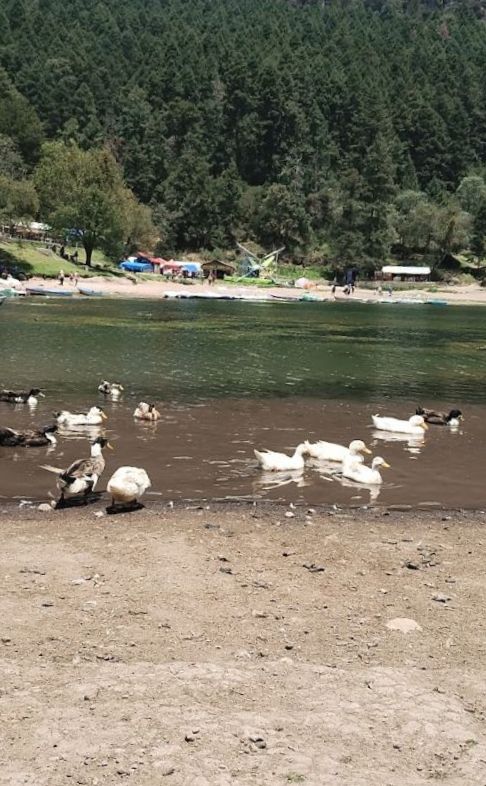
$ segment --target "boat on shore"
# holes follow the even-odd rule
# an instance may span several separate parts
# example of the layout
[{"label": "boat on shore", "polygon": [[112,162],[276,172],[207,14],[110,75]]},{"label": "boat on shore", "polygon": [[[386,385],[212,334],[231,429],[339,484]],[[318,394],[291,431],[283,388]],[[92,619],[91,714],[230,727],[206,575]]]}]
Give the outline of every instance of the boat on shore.
[{"label": "boat on shore", "polygon": [[84,296],[91,297],[101,297],[105,294],[102,290],[98,290],[83,286],[78,285],[77,289],[80,294]]},{"label": "boat on shore", "polygon": [[50,288],[38,287],[35,286],[31,287],[26,287],[26,293],[29,295],[51,297],[72,297],[75,291],[71,290],[67,290],[59,288]]}]

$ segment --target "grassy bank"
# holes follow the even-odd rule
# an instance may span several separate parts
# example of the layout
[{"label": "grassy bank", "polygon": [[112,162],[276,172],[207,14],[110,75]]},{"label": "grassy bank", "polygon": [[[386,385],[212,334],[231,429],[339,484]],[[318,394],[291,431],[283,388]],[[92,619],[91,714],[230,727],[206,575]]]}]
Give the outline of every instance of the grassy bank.
[{"label": "grassy bank", "polygon": [[[56,278],[62,269],[66,275],[76,272],[79,277],[89,277],[93,275],[111,275],[116,274],[117,270],[111,262],[99,251],[94,251],[92,267],[88,268],[83,264],[84,252],[78,249],[80,261],[77,265],[63,258],[46,248],[43,244],[30,241],[1,240],[0,245],[0,263],[15,267],[29,275],[50,278]],[[66,247],[66,253],[71,254],[75,252],[75,247]]]}]

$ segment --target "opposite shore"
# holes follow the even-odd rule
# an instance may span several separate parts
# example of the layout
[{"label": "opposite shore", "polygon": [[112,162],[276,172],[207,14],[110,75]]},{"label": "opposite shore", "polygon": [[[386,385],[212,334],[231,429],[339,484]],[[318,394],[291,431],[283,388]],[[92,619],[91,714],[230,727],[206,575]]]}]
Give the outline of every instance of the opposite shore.
[{"label": "opposite shore", "polygon": [[[333,294],[329,284],[318,284],[302,289],[291,286],[259,287],[254,285],[232,284],[218,281],[212,285],[200,282],[188,284],[163,280],[141,280],[135,281],[128,278],[108,279],[102,276],[79,279],[78,285],[85,289],[91,289],[107,297],[115,297],[151,299],[161,299],[169,297],[183,297],[232,298],[260,302],[280,300],[311,300],[322,301],[380,303],[406,302],[431,303],[443,302],[452,305],[486,305],[486,288],[482,288],[475,284],[442,286],[438,285],[434,292],[426,291],[422,289],[394,289],[391,296],[386,292],[380,293],[374,289],[360,289],[359,284],[353,294],[346,296],[340,288]],[[34,277],[27,282],[27,287],[38,287],[42,289],[59,288],[58,282]],[[78,290],[66,279],[63,290]]]}]

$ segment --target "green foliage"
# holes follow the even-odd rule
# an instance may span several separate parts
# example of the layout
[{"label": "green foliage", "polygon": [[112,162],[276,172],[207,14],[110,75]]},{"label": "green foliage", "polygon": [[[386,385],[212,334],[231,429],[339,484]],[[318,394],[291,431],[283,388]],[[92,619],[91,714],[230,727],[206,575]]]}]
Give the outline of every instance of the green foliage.
[{"label": "green foliage", "polygon": [[64,234],[70,230],[75,230],[79,233],[86,255],[86,265],[90,265],[94,247],[104,248],[112,254],[121,253],[127,244],[148,239],[146,235],[151,232],[151,226],[145,211],[141,210],[132,194],[124,184],[121,172],[111,153],[105,149],[83,150],[74,144],[66,145],[62,142],[51,142],[44,145],[41,159],[35,171],[34,180],[40,198],[42,214],[57,231]]},{"label": "green foliage", "polygon": [[[9,2],[0,9],[0,175],[23,182],[38,160],[43,134],[58,148],[46,148],[35,181],[39,189],[42,218],[61,226],[79,226],[85,230],[85,245],[99,244],[114,253],[152,235],[149,213],[136,206],[127,189],[153,213],[162,249],[178,250],[232,248],[236,239],[248,238],[268,247],[285,245],[288,255],[309,256],[324,245],[335,265],[374,268],[392,255],[431,254],[438,261],[463,241],[479,249],[483,230],[479,211],[482,174],[479,167],[486,157],[486,121],[484,0],[355,0],[345,3],[316,0],[150,0]],[[70,150],[71,164],[59,152],[52,162],[52,150]]]}]

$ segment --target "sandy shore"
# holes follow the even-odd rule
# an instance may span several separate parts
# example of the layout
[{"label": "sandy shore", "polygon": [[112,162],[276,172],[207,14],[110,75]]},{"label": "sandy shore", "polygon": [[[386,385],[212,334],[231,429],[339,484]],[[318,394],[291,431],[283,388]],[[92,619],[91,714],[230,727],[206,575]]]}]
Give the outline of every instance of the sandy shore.
[{"label": "sandy shore", "polygon": [[[246,505],[156,509],[151,506],[144,511],[123,516],[97,517],[102,506],[45,513],[25,509],[0,511],[2,606],[0,712],[1,755],[0,783],[59,786],[67,784],[175,784],[179,786],[279,786],[295,782],[315,786],[416,786],[436,781],[456,786],[486,783],[486,757],[484,680],[486,676],[484,551],[485,523],[484,514],[382,511],[333,512]],[[407,633],[389,628],[395,618],[408,618],[417,629]]]},{"label": "sandy shore", "polygon": [[[186,296],[203,295],[207,297],[234,297],[259,301],[272,300],[276,298],[301,299],[306,294],[320,300],[330,300],[366,302],[387,302],[391,300],[402,299],[424,301],[445,300],[450,304],[470,304],[477,305],[486,304],[486,289],[475,284],[466,286],[439,286],[436,292],[427,292],[423,290],[401,290],[395,289],[391,297],[387,293],[379,295],[377,291],[357,288],[353,295],[347,296],[338,290],[335,298],[329,285],[313,286],[306,290],[289,287],[268,287],[262,288],[251,285],[236,285],[219,282],[211,286],[206,283],[184,284],[155,279],[151,281],[143,280],[136,282],[126,278],[108,279],[100,276],[83,279],[79,282],[81,286],[91,288],[108,296],[118,297],[156,299],[171,296]],[[47,282],[39,278],[31,278],[28,285],[46,288],[58,286],[56,281]],[[66,280],[64,289],[72,289],[70,282]]]}]

